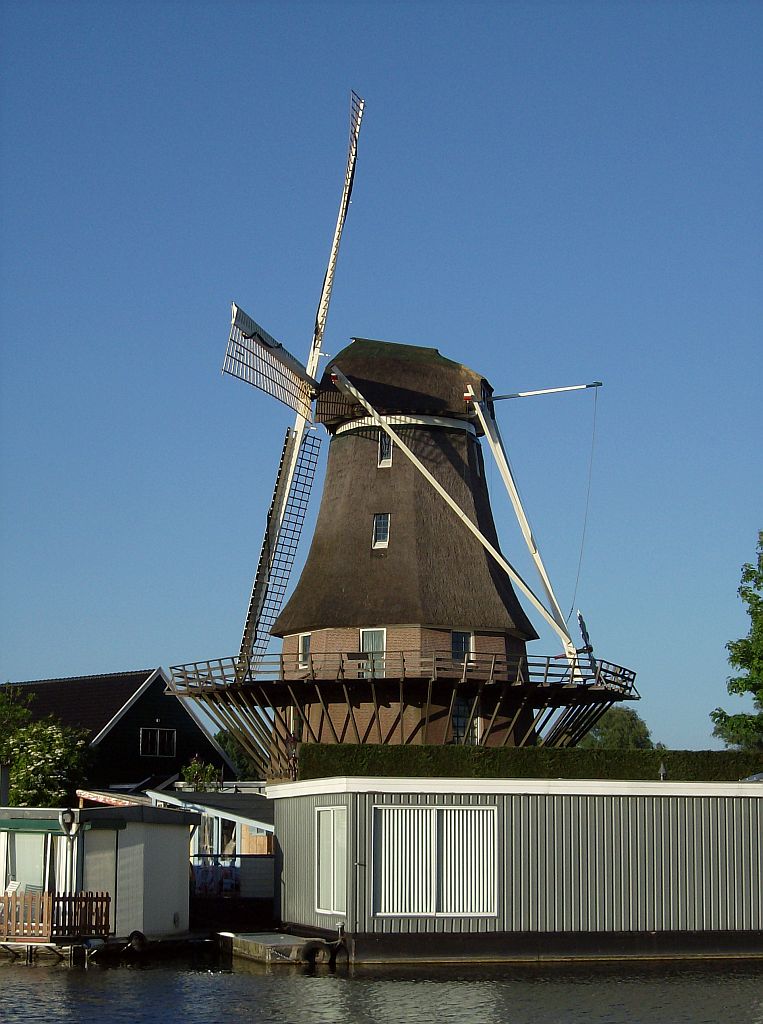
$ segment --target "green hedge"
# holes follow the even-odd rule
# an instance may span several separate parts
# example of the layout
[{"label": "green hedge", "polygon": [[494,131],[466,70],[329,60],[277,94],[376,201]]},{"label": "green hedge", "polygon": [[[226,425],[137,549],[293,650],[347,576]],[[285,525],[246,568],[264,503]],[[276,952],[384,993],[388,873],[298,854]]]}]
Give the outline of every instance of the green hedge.
[{"label": "green hedge", "polygon": [[661,763],[665,765],[669,781],[735,781],[763,771],[763,754],[726,751],[640,750],[596,750],[537,748],[489,748],[466,746],[395,746],[343,744],[327,745],[303,744],[300,749],[298,778],[302,780],[340,776],[499,778],[539,778],[657,780]]}]

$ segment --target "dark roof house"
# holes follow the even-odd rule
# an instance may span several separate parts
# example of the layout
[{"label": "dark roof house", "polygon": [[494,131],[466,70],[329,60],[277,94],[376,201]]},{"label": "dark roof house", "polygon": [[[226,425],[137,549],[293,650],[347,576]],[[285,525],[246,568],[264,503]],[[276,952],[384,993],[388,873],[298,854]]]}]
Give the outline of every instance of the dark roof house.
[{"label": "dark roof house", "polygon": [[140,790],[150,786],[154,788],[177,776],[181,770],[194,756],[223,769],[226,777],[233,778],[235,774],[229,759],[185,703],[166,691],[168,680],[161,668],[119,673],[28,681],[15,684],[32,697],[29,708],[36,720],[52,715],[67,726],[85,729],[89,734],[91,748],[95,755],[87,782],[89,786],[112,787]]}]

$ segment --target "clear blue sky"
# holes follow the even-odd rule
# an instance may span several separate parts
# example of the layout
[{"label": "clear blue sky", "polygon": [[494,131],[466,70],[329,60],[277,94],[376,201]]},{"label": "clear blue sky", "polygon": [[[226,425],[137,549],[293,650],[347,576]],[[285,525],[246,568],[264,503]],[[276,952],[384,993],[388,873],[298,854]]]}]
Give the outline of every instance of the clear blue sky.
[{"label": "clear blue sky", "polygon": [[[752,559],[763,518],[761,376],[763,257],[763,6],[759,3],[428,3],[50,2],[5,0],[1,20],[2,639],[0,677],[12,680],[114,671],[233,654],[237,648],[284,429],[292,417],[243,383],[219,376],[232,298],[305,359],[337,207],[345,157],[349,88],[368,100],[353,198],[324,347],[334,353],[354,335],[433,346],[485,374],[500,392],[600,380],[593,481],[584,560],[578,596],[599,655],[638,670],[642,714],[656,738],[676,747],[711,747],[709,710],[744,706],[725,694],[727,640],[746,634],[749,622],[736,594],[741,563]],[[587,393],[502,404],[501,427],[564,611],[572,602],[585,503],[594,398]],[[505,552],[524,567],[519,536],[494,474],[496,512]],[[535,653],[558,650],[546,634]]]}]

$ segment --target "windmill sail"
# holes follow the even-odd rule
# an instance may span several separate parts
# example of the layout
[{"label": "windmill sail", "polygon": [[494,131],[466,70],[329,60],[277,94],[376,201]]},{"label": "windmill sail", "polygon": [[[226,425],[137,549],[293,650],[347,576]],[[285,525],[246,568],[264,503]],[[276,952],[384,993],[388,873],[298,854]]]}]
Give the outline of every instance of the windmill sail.
[{"label": "windmill sail", "polygon": [[270,637],[270,630],[280,611],[304,521],[319,454],[321,439],[313,432],[304,433],[297,452],[297,436],[294,430],[288,429],[285,440],[244,628],[239,658],[239,673],[243,676],[264,656]]},{"label": "windmill sail", "polygon": [[353,186],[360,127],[365,101],[351,92],[349,147],[342,194],[326,272],[324,276],[306,368],[234,304],[231,334],[224,369],[244,379],[291,406],[297,414],[293,429],[287,434],[244,628],[238,663],[238,674],[252,672],[265,653],[271,629],[282,604],[304,519],[317,463],[320,440],[306,430],[317,385],[315,380],[341,240]]},{"label": "windmill sail", "polygon": [[230,334],[222,371],[236,377],[273,396],[306,419],[310,418],[312,401],[318,384],[307,372],[304,366],[267,332],[233,302]]},{"label": "windmill sail", "polygon": [[351,95],[349,144],[343,191],[339,208],[333,241],[316,314],[313,338],[307,364],[307,372],[312,375],[316,374],[324,330],[327,318],[340,242],[351,198],[353,188],[359,136],[365,101],[353,91]]}]

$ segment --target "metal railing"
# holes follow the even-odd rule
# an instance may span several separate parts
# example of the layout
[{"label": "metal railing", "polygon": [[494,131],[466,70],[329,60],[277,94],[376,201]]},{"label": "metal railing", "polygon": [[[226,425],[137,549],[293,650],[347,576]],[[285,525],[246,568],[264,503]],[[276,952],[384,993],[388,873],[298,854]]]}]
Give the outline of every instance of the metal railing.
[{"label": "metal railing", "polygon": [[84,892],[72,894],[35,892],[0,893],[0,940],[23,942],[52,942],[62,939],[106,937],[110,934],[110,922],[109,917],[111,897],[107,892]]}]

